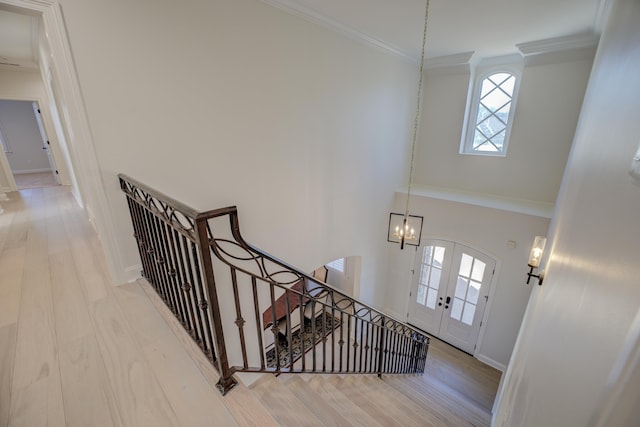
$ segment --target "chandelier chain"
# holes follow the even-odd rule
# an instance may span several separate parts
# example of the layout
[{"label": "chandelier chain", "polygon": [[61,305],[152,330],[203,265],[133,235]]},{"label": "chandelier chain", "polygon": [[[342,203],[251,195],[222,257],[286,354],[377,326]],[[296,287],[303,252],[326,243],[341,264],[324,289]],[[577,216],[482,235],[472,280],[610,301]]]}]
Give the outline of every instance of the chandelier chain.
[{"label": "chandelier chain", "polygon": [[417,138],[421,108],[421,98],[423,82],[423,73],[425,57],[425,50],[427,31],[427,26],[429,14],[429,0],[426,0],[425,9],[424,25],[419,68],[419,78],[416,105],[416,111],[414,120],[412,142],[409,174],[405,214],[405,220],[408,220],[409,210],[409,203],[413,180],[413,173]]}]

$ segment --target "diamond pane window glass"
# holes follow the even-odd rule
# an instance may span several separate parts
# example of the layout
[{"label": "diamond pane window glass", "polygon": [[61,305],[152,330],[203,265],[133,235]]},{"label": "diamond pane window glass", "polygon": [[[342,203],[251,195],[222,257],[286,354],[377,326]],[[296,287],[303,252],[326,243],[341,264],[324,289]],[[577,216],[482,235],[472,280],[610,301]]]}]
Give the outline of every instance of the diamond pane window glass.
[{"label": "diamond pane window glass", "polygon": [[[469,100],[468,116],[461,144],[461,153],[500,156],[505,156],[506,152],[514,106],[518,83],[518,65],[502,67],[502,71],[496,66],[492,70],[486,69],[485,73],[479,73],[474,83],[473,93]],[[503,71],[505,68],[514,70],[514,72]]]},{"label": "diamond pane window glass", "polygon": [[482,84],[481,93],[478,110],[475,123],[474,142],[473,149],[477,151],[491,152],[502,151],[504,145],[505,131],[508,121],[511,101],[515,83],[515,76],[504,73],[498,73],[485,78]]}]

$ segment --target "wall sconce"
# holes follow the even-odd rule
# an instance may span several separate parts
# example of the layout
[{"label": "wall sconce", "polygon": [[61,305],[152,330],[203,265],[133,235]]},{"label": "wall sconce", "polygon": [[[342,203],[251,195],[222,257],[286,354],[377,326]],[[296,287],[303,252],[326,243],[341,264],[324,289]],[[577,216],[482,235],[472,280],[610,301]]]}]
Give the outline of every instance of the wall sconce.
[{"label": "wall sconce", "polygon": [[536,236],[530,253],[528,264],[531,270],[527,273],[528,277],[526,284],[529,284],[532,277],[538,278],[538,284],[542,285],[543,280],[544,276],[544,272],[540,272],[539,274],[533,274],[533,271],[539,267],[546,243],[546,237]]},{"label": "wall sconce", "polygon": [[401,243],[401,249],[403,249],[405,244],[413,246],[420,246],[420,242],[422,230],[423,216],[406,215],[395,213],[390,214],[388,233],[388,242],[397,243]]}]

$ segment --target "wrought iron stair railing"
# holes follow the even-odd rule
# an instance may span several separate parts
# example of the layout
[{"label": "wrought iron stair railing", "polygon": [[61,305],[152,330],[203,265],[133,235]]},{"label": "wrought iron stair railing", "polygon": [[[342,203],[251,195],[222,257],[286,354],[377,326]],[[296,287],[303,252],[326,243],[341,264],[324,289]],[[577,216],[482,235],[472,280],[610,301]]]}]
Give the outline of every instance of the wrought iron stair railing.
[{"label": "wrought iron stair railing", "polygon": [[153,189],[125,175],[119,174],[120,186],[126,196],[145,277],[219,372],[218,388],[224,394],[237,383],[232,374],[240,372],[335,373],[364,373],[383,374],[424,372],[429,341],[425,332],[382,313],[247,243],[240,234],[237,209],[232,207],[200,212]]}]

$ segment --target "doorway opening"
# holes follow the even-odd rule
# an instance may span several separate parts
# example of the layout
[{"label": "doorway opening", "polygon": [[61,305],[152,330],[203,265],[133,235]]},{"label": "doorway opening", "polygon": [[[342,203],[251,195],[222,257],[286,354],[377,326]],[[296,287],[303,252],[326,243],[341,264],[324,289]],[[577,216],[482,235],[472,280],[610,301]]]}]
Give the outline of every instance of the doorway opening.
[{"label": "doorway opening", "polygon": [[13,177],[16,189],[20,190],[24,189],[48,187],[61,185],[55,160],[50,148],[50,143],[45,130],[38,104],[32,101],[10,100],[0,100],[0,143],[5,159]]},{"label": "doorway opening", "polygon": [[470,354],[475,352],[495,272],[496,260],[486,254],[462,244],[450,241],[430,239],[425,242],[416,253],[414,280],[412,284],[409,312],[409,322],[422,328],[430,334]]}]

